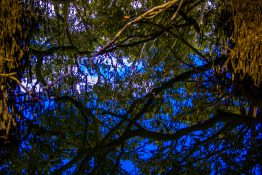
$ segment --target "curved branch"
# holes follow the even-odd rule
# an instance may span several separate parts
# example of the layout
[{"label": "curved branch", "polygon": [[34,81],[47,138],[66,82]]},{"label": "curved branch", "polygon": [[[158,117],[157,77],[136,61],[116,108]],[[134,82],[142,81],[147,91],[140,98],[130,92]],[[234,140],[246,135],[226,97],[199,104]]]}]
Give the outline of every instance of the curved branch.
[{"label": "curved branch", "polygon": [[153,22],[144,21],[140,21],[143,23],[147,23],[153,25],[162,29],[167,32],[173,36],[178,39],[188,47],[195,53],[202,58],[206,60],[207,60],[204,55],[200,52],[194,47],[183,38],[176,34],[170,30],[173,27],[165,27],[161,25],[153,23]]},{"label": "curved branch", "polygon": [[63,101],[70,102],[79,110],[81,114],[84,118],[88,118],[88,116],[92,116],[93,115],[90,109],[86,108],[82,103],[69,96],[60,96],[62,97],[58,97],[54,100],[59,101]]},{"label": "curved branch", "polygon": [[164,4],[154,7],[151,9],[147,11],[141,15],[137,17],[131,21],[129,22],[121,28],[111,41],[109,41],[106,45],[93,55],[94,58],[102,53],[103,53],[115,43],[126,30],[127,29],[134,24],[140,21],[145,18],[151,18],[166,10],[175,5],[178,1],[179,0],[173,0]]},{"label": "curved branch", "polygon": [[31,48],[30,49],[30,53],[34,55],[47,56],[51,55],[58,51],[62,51],[65,52],[70,51],[68,52],[73,52],[80,55],[87,55],[89,58],[92,52],[88,51],[82,51],[78,50],[78,48],[74,46],[55,46],[57,47],[52,47],[46,50],[38,50]]},{"label": "curved branch", "polygon": [[243,124],[249,125],[250,123],[255,121],[255,119],[250,117],[243,116],[219,110],[215,116],[207,120],[200,124],[198,124],[185,128],[179,130],[175,133],[173,134],[169,134],[141,129],[140,129],[125,131],[123,135],[116,140],[112,142],[105,145],[103,146],[106,147],[117,146],[125,142],[131,138],[135,137],[139,137],[156,140],[163,141],[168,141],[177,140],[181,138],[183,136],[191,133],[195,131],[208,129],[214,126],[219,122],[223,122],[227,124],[233,124],[234,126],[245,123]]},{"label": "curved branch", "polygon": [[159,87],[152,89],[152,91],[142,98],[139,98],[137,99],[131,104],[129,109],[126,115],[130,114],[139,104],[143,104],[144,103],[143,109],[138,113],[136,115],[133,120],[136,120],[140,118],[140,117],[150,105],[155,96],[159,95],[159,94],[165,90],[173,87],[175,83],[183,81],[191,77],[192,75],[203,72],[211,68],[213,67],[211,66],[216,66],[222,64],[223,64],[226,59],[226,58],[223,54],[222,56],[215,59],[215,60],[208,63],[204,65],[197,67],[196,68],[183,73],[165,82]]}]

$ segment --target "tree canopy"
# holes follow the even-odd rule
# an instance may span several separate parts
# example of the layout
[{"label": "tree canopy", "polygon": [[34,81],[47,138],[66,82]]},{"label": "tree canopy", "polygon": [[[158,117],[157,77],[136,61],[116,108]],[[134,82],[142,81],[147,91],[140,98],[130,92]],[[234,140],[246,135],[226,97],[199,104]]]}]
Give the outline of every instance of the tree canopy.
[{"label": "tree canopy", "polygon": [[[262,113],[262,68],[261,49],[262,34],[261,17],[262,1],[230,0],[172,0],[166,1],[152,0],[6,0],[0,0],[0,168],[0,172],[7,174],[200,174],[227,174],[256,173],[262,170]],[[131,162],[133,166],[132,172],[122,166],[127,162]]]}]

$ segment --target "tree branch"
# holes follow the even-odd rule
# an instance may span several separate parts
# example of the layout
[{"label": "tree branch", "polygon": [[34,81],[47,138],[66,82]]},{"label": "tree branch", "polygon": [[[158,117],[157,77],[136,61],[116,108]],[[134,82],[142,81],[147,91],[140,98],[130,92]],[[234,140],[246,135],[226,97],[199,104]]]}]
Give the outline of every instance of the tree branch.
[{"label": "tree branch", "polygon": [[88,51],[82,51],[78,50],[78,48],[74,46],[55,46],[57,47],[52,47],[46,50],[38,50],[31,48],[30,49],[30,53],[34,55],[47,56],[51,55],[58,51],[62,51],[65,52],[69,51],[70,52],[74,52],[80,55],[87,55],[89,58],[92,52]]}]

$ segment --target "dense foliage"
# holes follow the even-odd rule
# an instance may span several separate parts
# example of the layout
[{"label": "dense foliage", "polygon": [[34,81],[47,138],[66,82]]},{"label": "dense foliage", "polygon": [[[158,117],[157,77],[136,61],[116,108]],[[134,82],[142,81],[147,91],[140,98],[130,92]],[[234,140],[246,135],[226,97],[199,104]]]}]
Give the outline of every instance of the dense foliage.
[{"label": "dense foliage", "polygon": [[[262,122],[261,45],[261,12],[262,4],[257,1],[189,0],[172,0],[168,1],[152,0],[74,0],[70,1],[54,0],[2,0],[0,8],[0,26],[2,30],[0,34],[0,143],[0,172],[7,174],[200,174],[230,174],[253,173],[261,171]],[[128,161],[132,163],[132,170],[124,168]]]}]

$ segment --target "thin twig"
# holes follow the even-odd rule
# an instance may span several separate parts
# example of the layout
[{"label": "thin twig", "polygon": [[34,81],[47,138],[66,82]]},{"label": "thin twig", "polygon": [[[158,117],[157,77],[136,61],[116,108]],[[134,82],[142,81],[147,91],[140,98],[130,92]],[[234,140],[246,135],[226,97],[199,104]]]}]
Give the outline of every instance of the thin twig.
[{"label": "thin twig", "polygon": [[70,74],[68,73],[66,74],[61,76],[51,83],[47,85],[44,89],[46,89],[46,90],[53,86],[59,81],[64,78],[68,75]]},{"label": "thin twig", "polygon": [[32,97],[39,102],[41,102],[41,101],[38,97],[34,96],[32,92],[27,89],[15,76],[9,76],[9,78],[13,80],[21,87]]},{"label": "thin twig", "polygon": [[0,76],[7,77],[9,77],[17,74],[14,72],[13,72],[11,73],[4,74],[0,73]]},{"label": "thin twig", "polygon": [[127,29],[132,25],[140,21],[145,18],[151,18],[162,12],[176,4],[179,1],[177,0],[173,0],[166,3],[155,7],[147,11],[133,20],[129,22],[121,28],[111,41],[102,48],[92,56],[95,57],[99,55],[104,52],[104,51],[110,47],[116,42],[126,29]]},{"label": "thin twig", "polygon": [[176,17],[178,13],[178,12],[180,9],[183,3],[183,0],[181,0],[181,1],[175,13],[172,17],[171,20],[174,20]]}]

